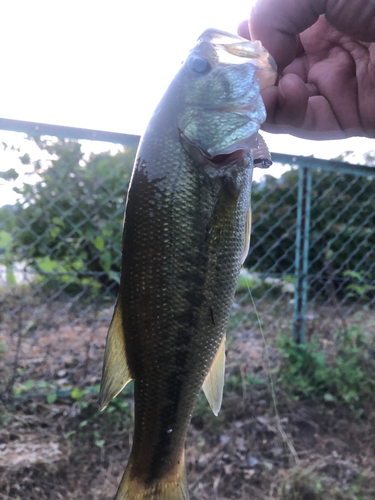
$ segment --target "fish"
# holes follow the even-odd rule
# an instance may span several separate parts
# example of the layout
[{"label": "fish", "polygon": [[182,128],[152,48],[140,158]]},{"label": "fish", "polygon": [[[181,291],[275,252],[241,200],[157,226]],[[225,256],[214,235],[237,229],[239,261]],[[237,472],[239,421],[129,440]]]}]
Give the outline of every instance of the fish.
[{"label": "fish", "polygon": [[107,337],[100,394],[102,410],[130,381],[134,379],[134,432],[131,454],[114,500],[185,500],[189,499],[184,454],[184,443],[199,393],[202,387],[214,414],[218,414],[222,400],[225,358],[225,335],[240,269],[249,248],[251,217],[251,184],[254,158],[270,162],[268,150],[258,132],[267,114],[259,91],[276,81],[276,65],[259,41],[252,41],[215,29],[208,29],[202,33],[194,47],[188,54],[155,110],[141,140],[137,153],[126,203],[123,232],[121,280],[114,313]]}]

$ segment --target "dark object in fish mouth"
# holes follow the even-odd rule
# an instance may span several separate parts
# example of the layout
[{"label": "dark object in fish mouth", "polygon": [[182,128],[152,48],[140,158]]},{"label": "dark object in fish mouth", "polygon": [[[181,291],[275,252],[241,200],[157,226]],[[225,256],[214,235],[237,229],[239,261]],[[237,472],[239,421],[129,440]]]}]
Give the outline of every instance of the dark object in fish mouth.
[{"label": "dark object in fish mouth", "polygon": [[254,160],[254,166],[258,166],[261,168],[266,168],[270,167],[273,163],[270,159],[266,158],[258,158]]}]

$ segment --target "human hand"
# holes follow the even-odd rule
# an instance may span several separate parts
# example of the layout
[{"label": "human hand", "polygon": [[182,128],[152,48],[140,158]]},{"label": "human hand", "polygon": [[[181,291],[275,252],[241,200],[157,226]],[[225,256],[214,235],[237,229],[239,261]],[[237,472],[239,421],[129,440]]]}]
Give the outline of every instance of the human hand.
[{"label": "human hand", "polygon": [[267,120],[263,128],[268,132],[285,133],[312,139],[332,139],[357,135],[375,138],[375,1],[368,0],[258,0],[251,13],[249,26],[246,22],[240,24],[238,32],[242,37],[260,40],[276,61],[280,77],[277,85],[265,89],[262,93],[267,111]]}]

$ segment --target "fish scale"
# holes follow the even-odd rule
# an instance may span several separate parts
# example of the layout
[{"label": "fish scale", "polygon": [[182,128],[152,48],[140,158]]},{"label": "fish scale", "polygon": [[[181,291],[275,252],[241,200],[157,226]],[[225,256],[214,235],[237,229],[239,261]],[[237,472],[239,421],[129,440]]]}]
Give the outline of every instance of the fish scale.
[{"label": "fish scale", "polygon": [[[188,500],[184,460],[184,445],[187,431],[202,385],[215,414],[219,411],[223,382],[225,333],[244,252],[248,246],[249,230],[249,216],[254,148],[258,141],[254,136],[265,117],[254,61],[257,57],[264,62],[268,54],[261,48],[236,36],[225,34],[225,40],[232,36],[236,45],[241,40],[239,56],[235,57],[236,46],[228,50],[221,44],[223,32],[209,30],[202,35],[197,46],[190,54],[159,104],[140,143],[129,189],[125,214],[120,291],[108,337],[104,363],[101,396],[103,407],[122,389],[130,379],[134,379],[135,422],[132,450],[116,499]],[[235,60],[231,63],[220,64],[220,53],[224,50]]]},{"label": "fish scale", "polygon": [[[188,425],[196,402],[196,398],[222,339],[230,312],[243,249],[245,219],[250,200],[251,167],[246,170],[248,189],[241,193],[241,198],[229,200],[237,205],[237,210],[227,210],[228,194],[218,200],[223,187],[220,178],[213,178],[197,169],[180,147],[180,170],[162,181],[165,192],[161,192],[161,198],[155,198],[155,193],[160,191],[154,178],[148,184],[143,169],[150,168],[155,176],[158,168],[162,179],[165,170],[163,160],[159,155],[155,161],[151,158],[144,161],[145,167],[135,170],[126,215],[121,293],[124,329],[132,332],[127,339],[128,365],[135,381],[135,424],[133,453],[135,475],[150,484],[166,473],[170,462],[177,461],[181,455]],[[179,182],[185,183],[192,188],[178,189]],[[156,200],[151,213],[149,207],[149,199]],[[185,227],[179,226],[182,219]],[[163,305],[169,304],[168,310]]]}]

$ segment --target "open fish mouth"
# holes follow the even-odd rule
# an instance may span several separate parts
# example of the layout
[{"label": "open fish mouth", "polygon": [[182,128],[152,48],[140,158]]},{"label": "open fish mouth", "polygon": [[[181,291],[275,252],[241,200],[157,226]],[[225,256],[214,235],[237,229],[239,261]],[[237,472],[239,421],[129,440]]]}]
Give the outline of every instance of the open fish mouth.
[{"label": "open fish mouth", "polygon": [[[208,160],[217,167],[219,167],[243,160],[243,159],[249,155],[248,151],[244,149],[239,149],[231,153],[225,154],[220,154]],[[267,168],[271,166],[273,162],[270,157],[269,152],[266,153],[267,156],[260,155],[260,157],[254,157],[253,160],[254,166],[263,168]]]},{"label": "open fish mouth", "polygon": [[237,162],[245,158],[249,154],[247,150],[242,149],[238,149],[230,153],[224,154],[219,154],[209,159],[210,162],[217,166],[227,165],[233,162]]}]

